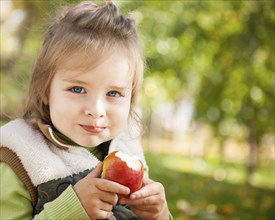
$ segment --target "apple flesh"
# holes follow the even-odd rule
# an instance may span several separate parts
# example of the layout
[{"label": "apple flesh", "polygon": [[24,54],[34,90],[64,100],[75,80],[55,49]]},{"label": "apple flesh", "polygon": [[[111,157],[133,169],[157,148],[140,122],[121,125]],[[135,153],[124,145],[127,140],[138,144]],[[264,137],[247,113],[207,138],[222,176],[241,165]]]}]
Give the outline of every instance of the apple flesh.
[{"label": "apple flesh", "polygon": [[134,156],[130,156],[119,151],[115,151],[107,155],[103,161],[103,168],[102,177],[109,180],[116,182],[125,186],[129,188],[130,189],[130,193],[132,193],[138,190],[142,187],[144,171],[144,167],[143,164],[138,157]]}]

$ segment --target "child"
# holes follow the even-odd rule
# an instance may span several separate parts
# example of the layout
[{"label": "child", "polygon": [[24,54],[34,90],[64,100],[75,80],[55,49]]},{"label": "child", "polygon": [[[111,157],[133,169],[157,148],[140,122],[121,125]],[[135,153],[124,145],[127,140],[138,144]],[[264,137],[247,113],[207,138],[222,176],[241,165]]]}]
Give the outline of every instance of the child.
[{"label": "child", "polygon": [[[169,219],[169,212],[165,196],[164,188],[161,184],[144,177],[143,188],[127,197],[129,189],[123,185],[100,178],[102,167],[101,162],[108,153],[116,149],[132,155],[138,155],[146,165],[141,147],[130,128],[129,120],[135,118],[134,107],[143,76],[143,58],[138,45],[138,40],[134,22],[130,19],[119,14],[117,7],[111,1],[100,7],[87,1],[70,8],[66,8],[49,28],[45,36],[41,52],[34,67],[30,83],[28,95],[22,117],[14,120],[1,127],[1,219],[134,219]],[[120,200],[118,195],[124,195]]]}]

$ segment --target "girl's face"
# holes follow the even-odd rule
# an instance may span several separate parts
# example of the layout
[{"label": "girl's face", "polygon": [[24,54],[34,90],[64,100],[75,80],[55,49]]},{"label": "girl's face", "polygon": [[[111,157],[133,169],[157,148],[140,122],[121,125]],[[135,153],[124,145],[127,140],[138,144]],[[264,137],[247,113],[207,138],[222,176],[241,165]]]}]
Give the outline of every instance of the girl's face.
[{"label": "girl's face", "polygon": [[[117,136],[123,129],[127,123],[130,110],[132,83],[132,78],[129,73],[128,60],[126,56],[118,53],[114,53],[109,57],[94,68],[86,71],[81,71],[78,69],[70,69],[64,68],[58,69],[51,83],[49,99],[50,115],[53,124],[57,130],[78,144],[84,146],[94,147]],[[78,59],[73,58],[66,62],[78,62]]]}]

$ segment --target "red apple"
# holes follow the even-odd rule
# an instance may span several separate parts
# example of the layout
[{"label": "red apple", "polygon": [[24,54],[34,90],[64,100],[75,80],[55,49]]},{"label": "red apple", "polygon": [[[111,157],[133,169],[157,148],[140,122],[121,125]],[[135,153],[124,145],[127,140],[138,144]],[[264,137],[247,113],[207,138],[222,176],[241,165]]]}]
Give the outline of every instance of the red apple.
[{"label": "red apple", "polygon": [[138,190],[142,187],[143,180],[144,168],[143,164],[139,158],[135,156],[130,156],[119,151],[113,151],[113,152],[106,156],[104,160],[103,161],[103,170],[102,177],[109,180],[114,181],[127,187],[130,189],[130,193],[132,193]]}]

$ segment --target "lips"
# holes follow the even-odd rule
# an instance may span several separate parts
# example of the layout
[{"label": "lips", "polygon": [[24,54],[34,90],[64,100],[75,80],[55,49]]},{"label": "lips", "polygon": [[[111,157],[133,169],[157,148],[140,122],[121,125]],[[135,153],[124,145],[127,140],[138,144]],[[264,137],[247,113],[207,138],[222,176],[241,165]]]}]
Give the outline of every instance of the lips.
[{"label": "lips", "polygon": [[104,129],[107,127],[95,126],[85,125],[81,125],[82,128],[86,131],[93,134],[99,134],[104,131]]}]

